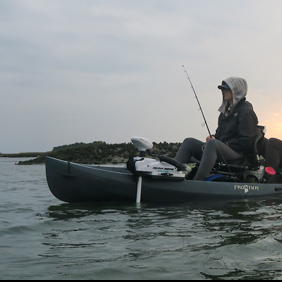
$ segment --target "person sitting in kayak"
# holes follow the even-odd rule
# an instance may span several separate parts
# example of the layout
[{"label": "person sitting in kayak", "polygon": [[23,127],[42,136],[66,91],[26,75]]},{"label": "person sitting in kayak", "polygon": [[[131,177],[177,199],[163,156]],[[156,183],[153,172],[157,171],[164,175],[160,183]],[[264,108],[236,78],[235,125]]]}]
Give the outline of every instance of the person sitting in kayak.
[{"label": "person sitting in kayak", "polygon": [[252,144],[256,134],[258,119],[253,109],[252,104],[246,101],[247,90],[248,88],[246,80],[244,78],[234,77],[230,77],[222,81],[223,82],[218,87],[222,92],[223,101],[219,109],[220,114],[218,118],[218,126],[215,134],[206,138],[206,143],[191,137],[185,139],[181,145],[175,157],[176,160],[183,164],[194,163],[191,159],[193,157],[201,161],[193,180],[203,180],[210,175],[209,174],[217,160],[225,163],[231,160],[242,157],[252,151]]}]

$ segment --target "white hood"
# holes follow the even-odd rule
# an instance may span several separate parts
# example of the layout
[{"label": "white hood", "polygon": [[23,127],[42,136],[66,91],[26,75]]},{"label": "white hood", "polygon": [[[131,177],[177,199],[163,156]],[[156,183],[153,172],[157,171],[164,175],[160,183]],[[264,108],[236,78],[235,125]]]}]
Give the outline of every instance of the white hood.
[{"label": "white hood", "polygon": [[[231,90],[233,94],[233,105],[231,108],[231,112],[236,105],[239,101],[245,97],[246,97],[248,88],[246,80],[244,78],[234,77],[230,77],[224,80],[224,82],[228,85]],[[223,100],[222,104],[219,108],[218,110],[222,113],[224,113],[228,102]]]}]

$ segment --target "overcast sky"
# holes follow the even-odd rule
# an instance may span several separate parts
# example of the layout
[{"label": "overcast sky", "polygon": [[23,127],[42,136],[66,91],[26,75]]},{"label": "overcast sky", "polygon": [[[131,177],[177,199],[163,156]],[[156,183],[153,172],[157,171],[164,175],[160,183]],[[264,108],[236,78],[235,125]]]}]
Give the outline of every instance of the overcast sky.
[{"label": "overcast sky", "polygon": [[182,66],[184,65],[195,89],[211,132],[215,132],[222,96],[217,87],[223,79],[233,76],[244,77],[248,83],[247,100],[252,103],[260,124],[267,126],[266,137],[282,138],[282,0],[276,0],[0,0],[0,45],[1,51],[0,70],[1,74],[0,153],[35,152],[46,152],[56,146],[82,142],[104,141],[108,143],[130,142],[131,137],[142,136],[156,142],[182,142],[184,138],[190,136],[204,140],[208,134],[207,128],[202,126],[204,121],[190,84]]}]

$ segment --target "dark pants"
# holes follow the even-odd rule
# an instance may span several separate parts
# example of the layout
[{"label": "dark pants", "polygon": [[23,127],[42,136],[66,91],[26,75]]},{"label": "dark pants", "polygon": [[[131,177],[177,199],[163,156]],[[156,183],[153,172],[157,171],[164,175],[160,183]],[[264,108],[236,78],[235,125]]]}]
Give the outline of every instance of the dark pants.
[{"label": "dark pants", "polygon": [[218,140],[214,139],[210,139],[205,143],[196,139],[192,138],[186,138],[181,145],[176,155],[175,159],[181,163],[189,163],[193,162],[190,157],[194,157],[199,160],[200,160],[200,164],[197,172],[194,179],[199,180],[204,180],[210,173],[217,160],[220,162],[227,162],[230,160],[242,157],[243,155],[233,150],[225,144]]},{"label": "dark pants", "polygon": [[282,167],[282,141],[278,139],[274,138],[270,138],[268,141],[266,152],[265,161],[265,165],[266,167],[270,166],[271,167],[277,172],[279,167]]}]

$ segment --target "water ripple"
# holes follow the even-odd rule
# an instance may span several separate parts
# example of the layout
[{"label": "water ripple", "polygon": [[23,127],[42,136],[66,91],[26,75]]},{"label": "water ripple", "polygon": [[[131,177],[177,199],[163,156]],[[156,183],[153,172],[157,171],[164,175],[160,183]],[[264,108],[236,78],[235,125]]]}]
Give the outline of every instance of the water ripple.
[{"label": "water ripple", "polygon": [[184,280],[190,279],[201,280],[249,280],[253,279],[266,280],[280,280],[282,276],[282,239],[281,235],[282,223],[282,199],[268,199],[259,201],[222,203],[218,205],[202,206],[198,203],[186,205],[163,206],[108,203],[92,204],[66,204],[55,199],[49,190],[46,182],[44,167],[40,165],[19,167],[14,165],[15,160],[0,162],[1,180],[0,194],[1,203],[0,208],[0,256],[1,278],[10,280],[14,279],[83,280],[143,279]]}]

